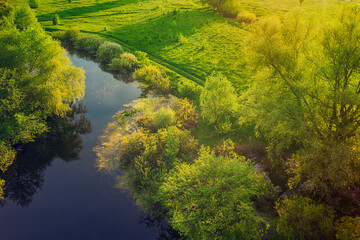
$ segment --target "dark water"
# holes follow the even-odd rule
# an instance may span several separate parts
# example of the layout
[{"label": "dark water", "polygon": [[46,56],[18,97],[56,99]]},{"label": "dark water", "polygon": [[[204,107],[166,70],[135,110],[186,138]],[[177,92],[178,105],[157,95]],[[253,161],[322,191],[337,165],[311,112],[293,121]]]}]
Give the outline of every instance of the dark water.
[{"label": "dark water", "polygon": [[36,142],[23,147],[21,154],[16,162],[3,177],[8,180],[6,187],[6,198],[0,211],[0,239],[34,239],[38,240],[53,239],[69,240],[74,239],[157,239],[162,233],[158,228],[146,226],[158,224],[143,215],[129,195],[113,188],[113,177],[100,173],[94,168],[96,155],[92,150],[103,130],[117,111],[124,109],[124,105],[139,97],[141,93],[136,83],[125,83],[116,79],[110,74],[102,71],[96,63],[71,55],[71,59],[76,66],[83,67],[86,72],[86,93],[82,104],[73,106],[72,111],[66,119],[53,119],[50,123],[52,130],[47,134],[39,138]]}]

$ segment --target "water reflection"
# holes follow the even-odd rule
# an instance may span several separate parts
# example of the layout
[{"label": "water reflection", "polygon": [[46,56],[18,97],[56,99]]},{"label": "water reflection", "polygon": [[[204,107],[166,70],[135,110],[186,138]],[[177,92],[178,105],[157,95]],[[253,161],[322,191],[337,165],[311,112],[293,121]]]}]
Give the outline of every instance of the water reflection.
[{"label": "water reflection", "polygon": [[3,205],[9,200],[21,206],[28,206],[33,197],[42,186],[44,181],[44,173],[46,169],[52,162],[55,158],[59,158],[67,162],[79,159],[79,154],[82,148],[82,135],[87,134],[91,132],[91,124],[84,114],[87,112],[85,104],[81,103],[71,105],[71,111],[69,111],[66,117],[54,117],[48,120],[49,131],[37,138],[36,141],[20,146],[21,150],[18,155],[13,165],[0,177],[6,181]]},{"label": "water reflection", "polygon": [[140,223],[141,223],[145,224],[147,228],[153,228],[157,229],[158,233],[158,240],[173,240],[184,239],[181,235],[168,224],[163,218],[159,217],[154,218],[148,215],[142,215]]}]

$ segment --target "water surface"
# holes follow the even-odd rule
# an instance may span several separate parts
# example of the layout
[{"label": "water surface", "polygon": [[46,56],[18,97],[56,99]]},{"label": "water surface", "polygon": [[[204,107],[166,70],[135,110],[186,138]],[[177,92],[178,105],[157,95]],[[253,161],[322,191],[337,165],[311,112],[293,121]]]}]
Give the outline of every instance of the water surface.
[{"label": "water surface", "polygon": [[[0,210],[0,233],[1,239],[13,240],[42,239],[88,239],[156,239],[159,235],[156,228],[149,228],[143,223],[144,217],[140,210],[128,194],[113,188],[114,183],[112,177],[95,171],[95,154],[92,150],[98,142],[98,138],[117,111],[124,109],[124,105],[139,97],[141,93],[136,83],[125,83],[116,79],[110,74],[102,71],[97,63],[75,56],[69,56],[76,66],[83,67],[86,72],[86,93],[82,104],[73,107],[73,113],[66,119],[54,119],[51,123],[53,130],[45,136],[40,137],[37,142],[24,147],[18,160],[5,176],[9,178],[7,185],[7,193],[4,205]],[[86,108],[88,113],[83,113]]]}]

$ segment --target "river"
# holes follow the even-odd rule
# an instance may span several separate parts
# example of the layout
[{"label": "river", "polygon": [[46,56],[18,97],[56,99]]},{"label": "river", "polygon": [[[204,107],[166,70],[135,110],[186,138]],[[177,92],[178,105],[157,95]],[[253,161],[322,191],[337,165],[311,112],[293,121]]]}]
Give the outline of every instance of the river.
[{"label": "river", "polygon": [[[162,232],[157,227],[146,227],[155,224],[147,219],[128,194],[115,189],[113,178],[96,170],[95,165],[96,156],[93,149],[98,142],[98,138],[117,111],[124,109],[124,105],[139,97],[141,92],[136,83],[125,83],[114,78],[112,74],[102,71],[98,64],[75,55],[69,56],[75,65],[83,68],[86,73],[86,93],[82,104],[73,107],[73,114],[66,119],[55,119],[52,124],[54,129],[49,133],[35,142],[24,147],[16,163],[9,170],[5,177],[8,181],[6,198],[0,211],[0,239],[11,240],[44,240],[57,239],[61,240],[124,239],[157,239]],[[87,112],[82,111],[86,106]]]}]

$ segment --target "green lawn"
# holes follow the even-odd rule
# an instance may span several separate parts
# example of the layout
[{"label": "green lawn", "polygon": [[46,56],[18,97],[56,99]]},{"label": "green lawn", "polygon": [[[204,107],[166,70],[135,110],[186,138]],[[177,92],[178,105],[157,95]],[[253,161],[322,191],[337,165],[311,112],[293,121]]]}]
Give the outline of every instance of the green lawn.
[{"label": "green lawn", "polygon": [[[249,26],[237,23],[233,20],[224,18],[209,7],[204,5],[198,0],[76,0],[69,3],[65,0],[42,0],[40,6],[36,11],[39,20],[45,29],[50,30],[77,28],[83,31],[92,32],[106,36],[124,43],[131,47],[148,53],[156,59],[158,63],[162,64],[185,77],[202,84],[207,76],[213,72],[222,72],[233,84],[239,92],[244,88],[249,72],[244,59],[244,39],[249,33]],[[279,15],[297,7],[300,3],[295,0],[238,0],[244,9],[256,13],[259,19],[274,14]],[[343,2],[339,0],[305,0],[302,7],[320,14],[327,14],[340,6]],[[54,14],[59,14],[61,24],[53,27],[51,19]]]}]

